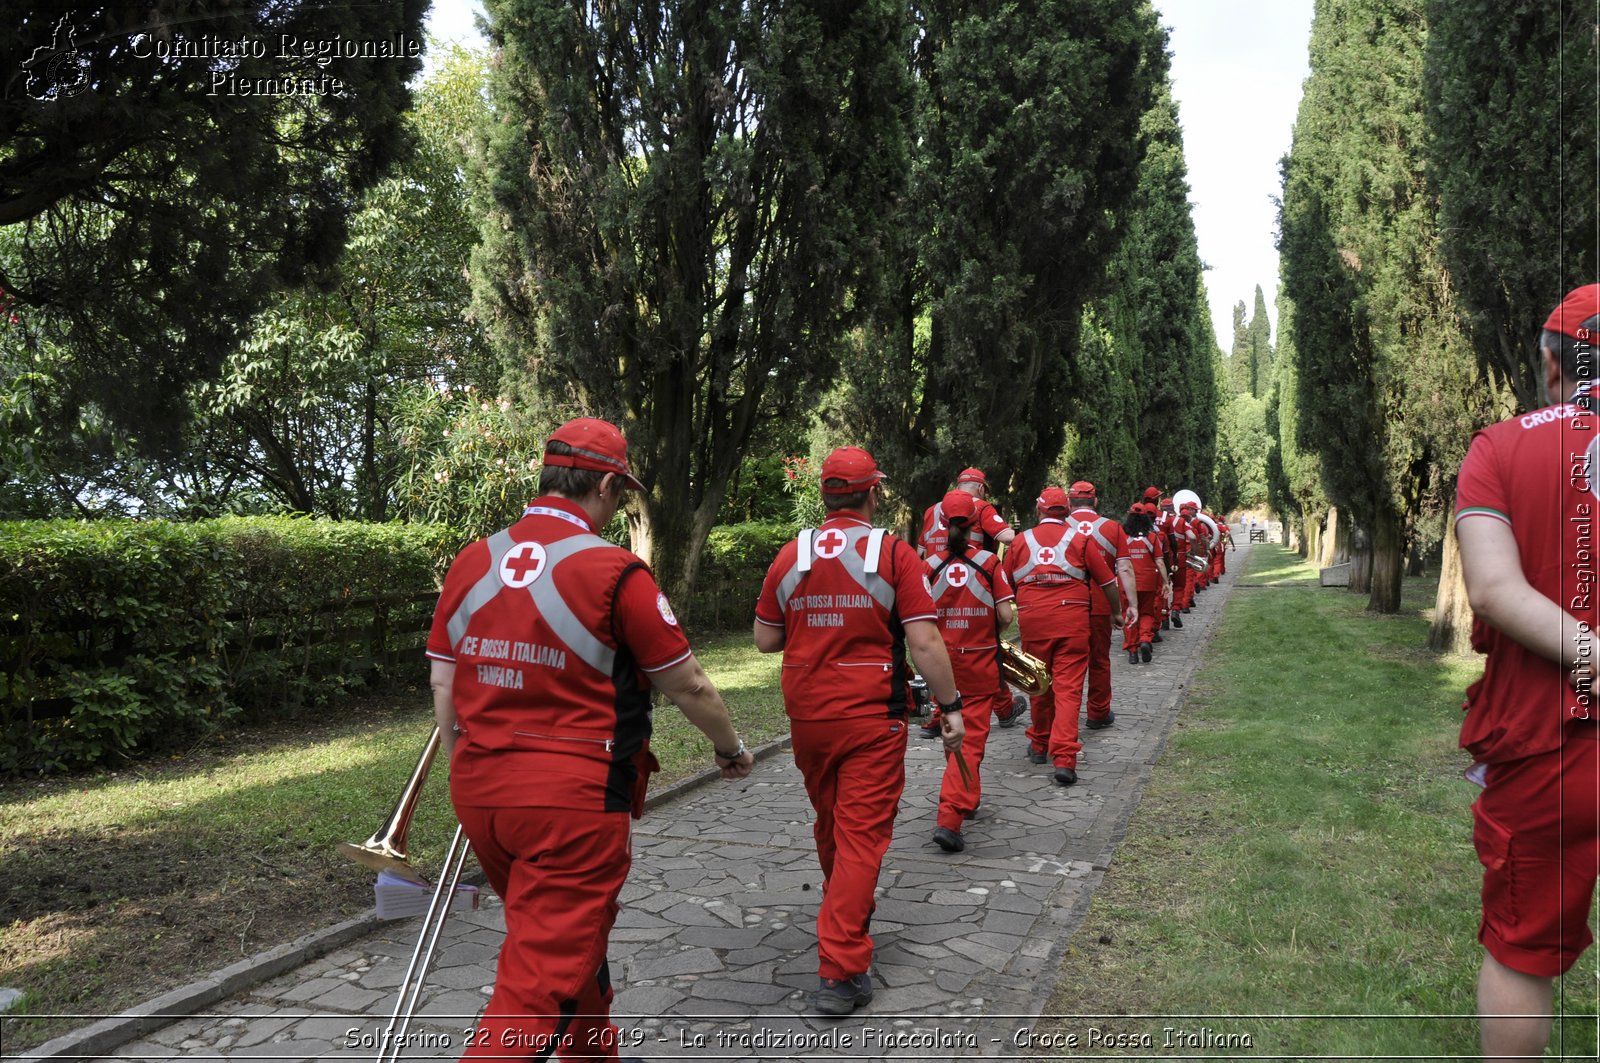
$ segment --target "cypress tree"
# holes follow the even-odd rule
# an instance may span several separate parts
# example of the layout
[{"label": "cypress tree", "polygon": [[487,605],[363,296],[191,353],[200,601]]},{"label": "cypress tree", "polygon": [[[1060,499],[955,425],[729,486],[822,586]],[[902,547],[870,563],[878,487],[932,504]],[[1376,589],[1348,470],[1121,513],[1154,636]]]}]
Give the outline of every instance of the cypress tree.
[{"label": "cypress tree", "polygon": [[882,0],[758,0],[713,4],[564,2],[560,0],[490,0],[490,39],[499,52],[489,91],[494,112],[481,180],[482,242],[473,260],[474,304],[497,347],[554,418],[581,412],[615,419],[631,437],[636,471],[648,489],[628,513],[634,544],[675,596],[693,587],[701,552],[744,450],[763,419],[800,416],[842,358],[849,329],[877,310],[890,243],[886,225],[905,182],[908,26],[901,6]]},{"label": "cypress tree", "polygon": [[1270,386],[1273,355],[1270,332],[1271,325],[1268,317],[1262,288],[1258,284],[1255,289],[1254,304],[1248,328],[1250,356],[1250,395],[1262,400]]}]

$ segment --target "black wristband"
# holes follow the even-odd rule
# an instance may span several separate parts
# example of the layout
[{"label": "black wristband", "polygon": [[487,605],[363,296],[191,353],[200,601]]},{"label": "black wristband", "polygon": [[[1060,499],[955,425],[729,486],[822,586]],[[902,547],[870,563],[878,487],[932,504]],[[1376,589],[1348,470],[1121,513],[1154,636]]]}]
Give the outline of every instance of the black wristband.
[{"label": "black wristband", "polygon": [[938,710],[942,714],[958,714],[962,712],[964,706],[963,699],[959,691],[957,696],[952,703],[947,705],[940,703],[935,698],[935,704]]},{"label": "black wristband", "polygon": [[747,752],[747,749],[742,739],[741,739],[735,752],[731,754],[721,752],[714,749],[714,756],[716,758],[728,761],[736,761]]}]

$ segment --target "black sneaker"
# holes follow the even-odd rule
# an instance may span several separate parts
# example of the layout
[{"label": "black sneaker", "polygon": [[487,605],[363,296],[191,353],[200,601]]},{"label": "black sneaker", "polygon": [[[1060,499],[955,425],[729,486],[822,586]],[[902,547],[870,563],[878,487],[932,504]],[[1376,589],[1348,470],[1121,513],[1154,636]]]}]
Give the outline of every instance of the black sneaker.
[{"label": "black sneaker", "polygon": [[1130,664],[1136,664],[1140,663],[1138,650],[1128,650],[1128,659]]},{"label": "black sneaker", "polygon": [[939,738],[942,734],[942,726],[936,722],[921,726],[919,729],[921,736],[927,738]]},{"label": "black sneaker", "polygon": [[947,852],[960,852],[964,850],[964,840],[960,832],[942,826],[936,828],[933,834],[933,841],[942,849]]},{"label": "black sneaker", "polygon": [[1033,750],[1030,745],[1027,755],[1029,762],[1033,764],[1040,765],[1045,764],[1048,759],[1047,753],[1043,751]]},{"label": "black sneaker", "polygon": [[1183,626],[1183,622],[1177,612],[1175,612],[1171,615],[1170,619],[1172,627],[1176,629],[1181,629]]},{"label": "black sneaker", "polygon": [[1114,711],[1108,711],[1107,715],[1103,718],[1098,719],[1092,718],[1086,719],[1085,725],[1088,729],[1097,730],[1106,728],[1112,725],[1115,719],[1115,715]]},{"label": "black sneaker", "polygon": [[1170,630],[1171,626],[1170,616],[1168,619],[1164,619],[1161,624],[1161,630]]},{"label": "black sneaker", "polygon": [[[1155,643],[1162,643],[1164,640],[1159,631],[1153,633],[1151,642]],[[1163,628],[1167,627],[1166,623],[1163,623]]]},{"label": "black sneaker", "polygon": [[1009,712],[1004,715],[997,714],[997,723],[1000,728],[1013,728],[1027,709],[1029,704],[1026,696],[1013,691]]},{"label": "black sneaker", "polygon": [[1054,772],[1054,780],[1058,785],[1065,786],[1070,786],[1075,784],[1079,780],[1074,769],[1065,767],[1057,767]]},{"label": "black sneaker", "polygon": [[1138,654],[1142,662],[1148,663],[1152,658],[1153,650],[1151,641],[1140,641],[1138,649]]},{"label": "black sneaker", "polygon": [[823,1015],[844,1016],[865,1005],[874,998],[870,973],[863,973],[850,979],[838,980],[821,978],[819,987],[812,995],[810,1001],[812,1008]]}]

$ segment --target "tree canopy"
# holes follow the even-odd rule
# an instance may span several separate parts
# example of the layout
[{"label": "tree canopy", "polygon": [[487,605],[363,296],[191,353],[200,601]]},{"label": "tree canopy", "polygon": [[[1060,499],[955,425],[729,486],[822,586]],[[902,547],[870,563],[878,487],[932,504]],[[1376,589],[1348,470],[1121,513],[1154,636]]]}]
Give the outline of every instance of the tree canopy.
[{"label": "tree canopy", "polygon": [[[428,0],[379,0],[354,6],[298,0],[198,5],[182,0],[87,7],[59,1],[10,5],[0,40],[0,69],[7,72],[0,109],[0,285],[16,298],[22,320],[49,333],[70,356],[58,366],[42,418],[74,425],[90,404],[145,445],[173,444],[180,432],[185,385],[212,377],[242,336],[244,323],[280,288],[316,279],[339,256],[352,203],[408,148],[400,117],[408,102],[407,83],[420,68],[421,22]],[[385,57],[344,54],[364,42],[388,42]]]}]

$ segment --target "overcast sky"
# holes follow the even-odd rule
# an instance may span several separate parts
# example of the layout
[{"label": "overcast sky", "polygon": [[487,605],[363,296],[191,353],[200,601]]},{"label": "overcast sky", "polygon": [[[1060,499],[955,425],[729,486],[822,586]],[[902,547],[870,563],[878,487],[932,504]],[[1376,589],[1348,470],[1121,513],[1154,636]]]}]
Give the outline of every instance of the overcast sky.
[{"label": "overcast sky", "polygon": [[[1263,286],[1276,344],[1277,254],[1274,243],[1280,159],[1286,153],[1308,63],[1308,46],[1313,0],[1153,0],[1169,31],[1174,89],[1178,101],[1201,256],[1207,266],[1206,283],[1219,344],[1226,352],[1232,345],[1231,307],[1242,300],[1250,313],[1255,285]],[[442,39],[481,44],[472,17],[483,10],[477,0],[435,0],[428,21],[429,32]]]}]

